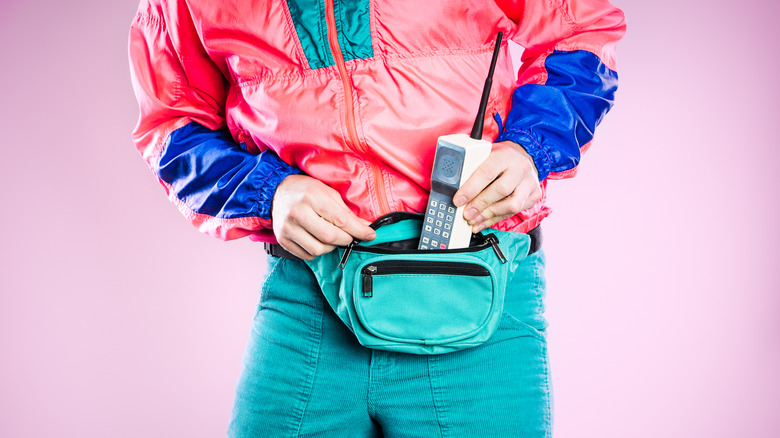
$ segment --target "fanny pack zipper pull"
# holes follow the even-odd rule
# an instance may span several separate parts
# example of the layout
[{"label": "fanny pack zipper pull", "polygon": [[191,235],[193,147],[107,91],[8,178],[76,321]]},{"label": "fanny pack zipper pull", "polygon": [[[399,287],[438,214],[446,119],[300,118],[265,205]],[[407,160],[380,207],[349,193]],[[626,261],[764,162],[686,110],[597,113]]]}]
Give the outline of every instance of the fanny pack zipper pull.
[{"label": "fanny pack zipper pull", "polygon": [[494,251],[501,262],[503,264],[508,262],[508,260],[503,253],[499,246],[498,240],[494,234],[490,234],[485,237],[490,243]]},{"label": "fanny pack zipper pull", "polygon": [[343,270],[350,255],[352,251],[354,246],[357,244],[357,240],[353,240],[346,248],[343,255],[342,256],[339,263],[338,268]]},{"label": "fanny pack zipper pull", "polygon": [[372,280],[372,275],[377,273],[377,266],[370,265],[365,267],[363,271],[363,278],[362,291],[363,297],[368,298],[372,297],[373,293]]}]

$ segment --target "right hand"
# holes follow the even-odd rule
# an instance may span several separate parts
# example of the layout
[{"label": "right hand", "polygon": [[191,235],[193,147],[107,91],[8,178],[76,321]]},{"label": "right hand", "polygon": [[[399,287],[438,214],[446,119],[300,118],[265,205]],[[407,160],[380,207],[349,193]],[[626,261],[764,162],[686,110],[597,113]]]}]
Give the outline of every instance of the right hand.
[{"label": "right hand", "polygon": [[317,256],[331,251],[337,246],[346,246],[355,238],[359,240],[373,240],[376,235],[375,231],[367,225],[371,223],[356,216],[346,205],[338,192],[315,178],[304,175],[289,175],[278,185],[273,198],[271,213],[274,233],[278,242],[284,249],[302,259],[311,260]]}]

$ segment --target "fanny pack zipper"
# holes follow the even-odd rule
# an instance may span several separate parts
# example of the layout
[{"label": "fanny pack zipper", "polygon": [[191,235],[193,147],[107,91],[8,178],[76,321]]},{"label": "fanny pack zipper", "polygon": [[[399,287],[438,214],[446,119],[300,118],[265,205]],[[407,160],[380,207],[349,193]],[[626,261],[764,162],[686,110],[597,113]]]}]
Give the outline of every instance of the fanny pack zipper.
[{"label": "fanny pack zipper", "polygon": [[483,237],[483,243],[471,247],[447,250],[419,250],[397,251],[360,245],[358,240],[353,240],[346,248],[342,256],[338,265],[339,269],[343,269],[349,257],[353,250],[372,253],[383,254],[396,254],[400,255],[417,254],[465,253],[472,252],[478,252],[491,245],[496,255],[502,263],[507,263],[507,259],[499,246],[497,237],[492,233],[485,235],[478,235]]},{"label": "fanny pack zipper", "polygon": [[489,270],[483,266],[471,263],[459,262],[421,261],[399,260],[390,260],[377,262],[367,265],[361,270],[362,278],[362,287],[363,297],[370,298],[373,294],[373,276],[386,275],[409,274],[444,275],[479,276],[490,276]]}]

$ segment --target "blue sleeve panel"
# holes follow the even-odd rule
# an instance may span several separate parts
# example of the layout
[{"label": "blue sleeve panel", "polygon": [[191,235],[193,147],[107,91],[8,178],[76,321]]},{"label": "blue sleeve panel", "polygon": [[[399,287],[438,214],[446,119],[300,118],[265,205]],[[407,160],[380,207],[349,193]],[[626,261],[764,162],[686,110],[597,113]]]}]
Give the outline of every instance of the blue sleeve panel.
[{"label": "blue sleeve panel", "polygon": [[619,78],[616,72],[607,68],[595,54],[587,51],[556,51],[548,56],[545,62],[548,78],[544,85],[528,84],[518,87],[513,93],[510,112],[507,117],[505,128],[495,142],[510,140],[523,146],[536,163],[540,182],[553,172],[561,172],[572,169],[579,163],[581,147],[591,141],[596,127],[613,104]]},{"label": "blue sleeve panel", "polygon": [[257,156],[246,151],[236,144],[227,130],[214,131],[192,121],[171,134],[161,154],[157,174],[162,180],[171,185],[176,196],[181,200],[195,213],[226,219],[246,217],[257,217],[269,219],[274,194],[279,183],[288,175],[302,173],[302,171],[285,163],[270,149]]}]

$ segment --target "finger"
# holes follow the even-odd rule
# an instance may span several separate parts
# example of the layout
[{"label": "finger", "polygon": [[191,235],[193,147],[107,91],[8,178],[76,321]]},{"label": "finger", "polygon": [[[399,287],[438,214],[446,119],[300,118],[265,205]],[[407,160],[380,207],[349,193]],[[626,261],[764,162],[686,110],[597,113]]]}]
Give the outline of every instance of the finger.
[{"label": "finger", "polygon": [[515,206],[517,202],[513,197],[509,197],[489,206],[489,212],[484,212],[479,216],[480,220],[471,222],[473,232],[477,232],[511,216],[516,215]]},{"label": "finger", "polygon": [[457,208],[464,205],[473,199],[485,188],[492,182],[506,169],[506,165],[502,163],[497,154],[491,154],[474,172],[458,190],[453,197],[453,202]]},{"label": "finger", "polygon": [[294,241],[281,237],[277,238],[279,244],[287,251],[295,256],[305,260],[311,260],[315,257],[310,254]]},{"label": "finger", "polygon": [[334,196],[322,197],[314,202],[313,207],[315,212],[330,223],[342,230],[351,236],[360,240],[372,240],[376,235],[375,231],[366,224],[364,220],[355,215],[345,204],[338,193]]},{"label": "finger", "polygon": [[492,205],[488,208],[489,212],[483,212],[480,216],[482,219],[473,223],[473,232],[476,232],[532,207],[541,199],[541,192],[537,183],[525,179],[512,195]]},{"label": "finger", "polygon": [[[315,257],[333,250],[335,246],[322,243],[318,240],[302,227],[294,227],[282,238],[279,239],[279,243],[286,249],[299,257],[307,260],[311,260]],[[291,247],[288,250],[287,246]]]},{"label": "finger", "polygon": [[[481,193],[470,203],[466,207],[464,215],[471,225],[475,225],[484,220],[496,216],[500,216],[508,214],[513,214],[531,207],[541,198],[541,191],[537,177],[531,172],[507,171],[498,179]],[[512,201],[508,203],[501,202],[506,199]]]},{"label": "finger", "polygon": [[494,216],[506,213],[506,212],[495,209],[495,205],[502,200],[513,195],[522,179],[520,176],[512,172],[505,172],[485,189],[477,195],[475,199],[468,203],[464,211],[464,217],[472,225]]},{"label": "finger", "polygon": [[514,215],[512,214],[507,214],[505,215],[495,216],[491,218],[474,225],[472,228],[472,233],[477,233],[482,230],[491,226],[496,223],[500,222]]},{"label": "finger", "polygon": [[313,210],[308,210],[302,216],[300,226],[304,228],[307,232],[320,242],[327,245],[336,245],[345,246],[352,242],[353,237],[342,229],[334,225],[319,215]]}]

